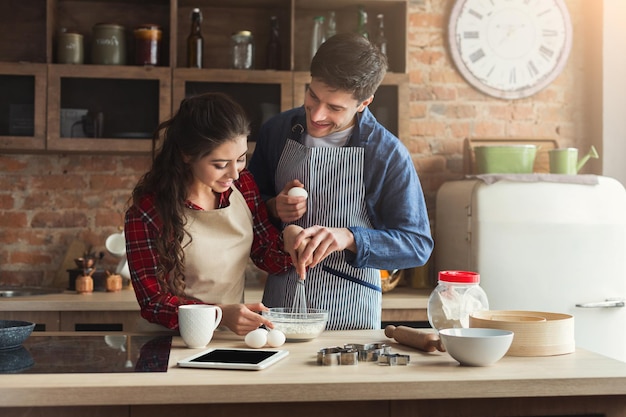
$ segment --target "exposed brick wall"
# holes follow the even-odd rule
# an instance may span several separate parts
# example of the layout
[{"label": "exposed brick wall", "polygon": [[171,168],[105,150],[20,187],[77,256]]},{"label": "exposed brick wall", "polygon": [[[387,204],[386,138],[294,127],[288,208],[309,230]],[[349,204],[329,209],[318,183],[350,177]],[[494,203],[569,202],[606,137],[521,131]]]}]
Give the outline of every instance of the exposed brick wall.
[{"label": "exposed brick wall", "polygon": [[103,244],[107,236],[117,231],[123,224],[123,216],[131,190],[139,178],[149,168],[150,156],[73,155],[57,154],[35,155],[6,154],[0,156],[0,228],[0,284],[35,285],[52,285],[65,256],[66,250],[75,238],[97,253],[104,251],[106,255],[102,260],[104,266],[114,270],[118,260],[107,254]]},{"label": "exposed brick wall", "polygon": [[584,19],[586,8],[601,7],[601,2],[578,0],[566,0],[574,29],[574,42],[568,63],[563,72],[550,86],[532,97],[520,100],[501,100],[482,94],[470,86],[457,71],[448,53],[447,30],[448,18],[455,0],[410,0],[409,5],[409,30],[408,37],[410,84],[410,138],[401,138],[413,155],[424,189],[430,212],[434,212],[434,200],[439,186],[445,181],[461,177],[463,172],[462,150],[464,138],[495,137],[555,138],[561,146],[571,146],[583,148],[589,145],[588,130],[584,97],[588,86],[585,78],[589,73],[588,50],[595,46],[586,44],[588,37],[586,32],[601,29],[592,25]]},{"label": "exposed brick wall", "polygon": [[[412,154],[423,185],[429,209],[432,216],[436,191],[444,181],[462,177],[462,142],[465,137],[507,136],[550,137],[558,140],[562,146],[585,147],[589,142],[585,114],[589,111],[585,96],[588,84],[585,74],[589,72],[588,50],[595,46],[586,44],[586,31],[597,30],[584,21],[585,9],[601,2],[580,0],[567,0],[575,31],[574,46],[568,63],[562,75],[547,89],[528,99],[512,101],[498,100],[481,94],[468,85],[455,69],[447,52],[446,25],[453,0],[413,0],[409,2],[410,26],[408,36],[411,89],[410,96],[410,136],[402,139]],[[122,225],[124,211],[132,187],[149,166],[149,156],[72,155],[56,154],[36,155],[0,154],[0,284],[51,285],[68,247],[74,239],[80,240],[97,252],[104,251],[104,240]],[[107,255],[103,262],[114,269],[117,260]]]}]

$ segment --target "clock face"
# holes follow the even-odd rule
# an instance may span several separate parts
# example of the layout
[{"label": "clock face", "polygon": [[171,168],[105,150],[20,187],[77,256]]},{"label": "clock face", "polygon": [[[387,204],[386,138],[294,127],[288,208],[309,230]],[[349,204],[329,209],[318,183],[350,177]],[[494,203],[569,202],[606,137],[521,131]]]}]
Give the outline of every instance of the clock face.
[{"label": "clock face", "polygon": [[541,90],[554,80],[564,68],[571,48],[572,36],[572,27],[567,9],[562,0],[457,0],[451,13],[448,32],[452,58],[460,72],[469,83],[478,89],[494,97],[510,99],[527,97]]}]

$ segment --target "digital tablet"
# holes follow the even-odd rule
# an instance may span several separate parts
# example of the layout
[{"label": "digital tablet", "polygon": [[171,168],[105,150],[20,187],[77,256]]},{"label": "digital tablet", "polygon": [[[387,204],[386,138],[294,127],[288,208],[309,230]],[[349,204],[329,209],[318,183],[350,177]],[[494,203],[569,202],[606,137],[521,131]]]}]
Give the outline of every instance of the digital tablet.
[{"label": "digital tablet", "polygon": [[241,370],[261,370],[267,368],[288,355],[288,351],[284,350],[249,349],[236,348],[212,348],[183,359],[178,361],[178,366],[182,367]]}]

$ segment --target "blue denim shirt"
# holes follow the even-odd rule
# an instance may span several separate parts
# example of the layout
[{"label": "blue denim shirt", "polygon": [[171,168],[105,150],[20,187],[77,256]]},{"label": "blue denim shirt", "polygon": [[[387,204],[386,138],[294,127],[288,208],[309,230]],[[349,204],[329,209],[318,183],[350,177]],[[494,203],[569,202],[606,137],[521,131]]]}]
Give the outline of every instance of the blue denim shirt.
[{"label": "blue denim shirt", "polygon": [[[349,227],[354,236],[358,253],[346,252],[346,259],[354,268],[403,269],[424,265],[430,257],[433,247],[428,215],[420,182],[408,150],[398,139],[378,122],[368,108],[358,115],[358,122],[346,146],[364,147],[364,175],[367,209],[373,228]],[[249,167],[265,200],[276,196],[280,190],[276,190],[274,178],[278,163],[287,139],[297,140],[301,144],[306,123],[304,106],[284,112],[270,119],[261,127],[254,152]]]}]

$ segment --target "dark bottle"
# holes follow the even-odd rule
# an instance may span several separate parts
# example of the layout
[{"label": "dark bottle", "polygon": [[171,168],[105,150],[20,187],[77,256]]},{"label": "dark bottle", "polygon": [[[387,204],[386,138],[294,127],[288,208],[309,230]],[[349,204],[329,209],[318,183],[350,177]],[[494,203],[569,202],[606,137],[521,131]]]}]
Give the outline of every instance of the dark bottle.
[{"label": "dark bottle", "polygon": [[387,55],[387,40],[384,33],[384,14],[378,14],[377,17],[378,22],[377,31],[373,41],[376,47],[385,55]]},{"label": "dark bottle", "polygon": [[357,33],[369,39],[369,36],[367,28],[367,24],[368,16],[364,6],[359,6],[358,10],[358,14]]},{"label": "dark bottle", "polygon": [[266,65],[267,69],[280,70],[281,58],[281,47],[279,35],[279,21],[277,16],[271,16],[270,21],[270,36],[267,48],[267,61]]},{"label": "dark bottle", "polygon": [[202,14],[199,8],[194,8],[191,15],[191,32],[187,39],[188,68],[202,68],[203,56],[203,37],[201,32]]}]

